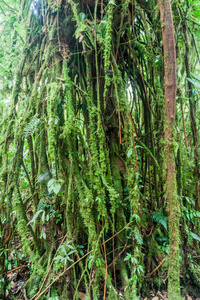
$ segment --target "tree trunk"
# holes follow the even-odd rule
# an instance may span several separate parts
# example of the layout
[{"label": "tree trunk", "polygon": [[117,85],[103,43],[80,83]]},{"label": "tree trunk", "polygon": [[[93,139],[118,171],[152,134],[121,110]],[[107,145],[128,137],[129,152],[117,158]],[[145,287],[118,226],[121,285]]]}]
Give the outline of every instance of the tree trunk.
[{"label": "tree trunk", "polygon": [[174,149],[174,133],[176,100],[176,58],[175,43],[173,19],[170,0],[159,0],[160,14],[162,30],[163,41],[164,57],[165,79],[165,147],[166,169],[166,195],[169,211],[169,230],[170,248],[169,259],[168,282],[168,300],[176,300],[181,299],[180,294],[180,278],[179,255],[179,223],[180,213],[177,192],[175,164]]}]

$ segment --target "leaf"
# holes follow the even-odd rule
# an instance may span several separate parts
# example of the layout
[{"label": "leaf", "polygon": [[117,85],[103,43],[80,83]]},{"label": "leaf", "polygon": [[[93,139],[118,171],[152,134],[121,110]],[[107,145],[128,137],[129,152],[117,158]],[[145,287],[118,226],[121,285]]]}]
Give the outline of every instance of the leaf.
[{"label": "leaf", "polygon": [[139,231],[135,231],[134,234],[136,240],[139,245],[142,245],[143,244],[143,240],[141,234],[140,235]]},{"label": "leaf", "polygon": [[42,218],[42,222],[44,225],[45,221],[45,211],[43,211]]},{"label": "leaf", "polygon": [[51,171],[47,170],[39,176],[37,180],[39,182],[40,182],[47,179],[48,176],[49,178],[50,172]]},{"label": "leaf", "polygon": [[200,81],[200,78],[196,75],[194,73],[190,72],[190,74],[194,77],[199,81]]},{"label": "leaf", "polygon": [[139,265],[135,266],[135,271],[136,271],[138,275],[144,272],[143,266]]},{"label": "leaf", "polygon": [[[193,173],[191,172],[187,172],[189,173],[185,173],[184,176],[187,177],[192,177],[193,175]],[[186,197],[185,196],[185,198],[186,198]]]},{"label": "leaf", "polygon": [[116,5],[114,1],[112,0],[110,0],[108,4],[108,5],[112,4],[110,5]]},{"label": "leaf", "polygon": [[137,224],[139,224],[141,221],[140,216],[136,214],[134,214],[130,217],[129,222],[129,223],[132,222],[133,219],[135,218]]},{"label": "leaf", "polygon": [[128,150],[127,155],[127,156],[129,159],[132,154],[132,150]]},{"label": "leaf", "polygon": [[52,187],[50,186],[53,185],[53,184],[55,180],[56,179],[50,179],[47,184],[48,187]]},{"label": "leaf", "polygon": [[191,14],[198,18],[200,17],[200,11],[192,11]]},{"label": "leaf", "polygon": [[86,16],[84,12],[81,12],[79,15],[81,21],[83,21],[84,20]]},{"label": "leaf", "polygon": [[60,190],[61,186],[60,184],[57,184],[55,185],[53,190],[55,194],[58,194]]},{"label": "leaf", "polygon": [[50,179],[47,184],[49,194],[50,193],[53,191],[55,194],[58,194],[60,190],[61,186],[55,179]]},{"label": "leaf", "polygon": [[13,85],[13,82],[11,81],[9,81],[9,86],[8,84],[9,89],[11,89]]},{"label": "leaf", "polygon": [[187,78],[187,80],[193,84],[197,87],[200,88],[200,83],[198,82],[194,79]]},{"label": "leaf", "polygon": [[93,260],[93,256],[92,256],[88,263],[88,268],[91,269],[92,264]]},{"label": "leaf", "polygon": [[71,245],[67,245],[68,248],[74,250],[74,247]]},{"label": "leaf", "polygon": [[70,255],[76,252],[78,250],[73,250],[69,252],[68,255]]},{"label": "leaf", "polygon": [[27,185],[27,182],[23,182],[23,188],[25,189]]},{"label": "leaf", "polygon": [[78,292],[78,295],[79,299],[84,300],[88,299],[86,297],[88,296],[86,294],[82,292]]},{"label": "leaf", "polygon": [[46,234],[43,230],[43,232],[41,232],[41,238],[46,239]]},{"label": "leaf", "polygon": [[62,261],[63,260],[63,256],[59,255],[55,257],[54,260],[54,261],[58,261],[61,260]]},{"label": "leaf", "polygon": [[167,220],[165,216],[164,216],[160,210],[156,211],[158,212],[153,213],[151,217],[152,221],[153,221],[160,224],[167,230]]},{"label": "leaf", "polygon": [[198,241],[200,241],[200,237],[196,234],[190,231],[189,230],[189,235],[194,239]]},{"label": "leaf", "polygon": [[29,225],[31,223],[35,223],[36,220],[43,211],[44,210],[39,210],[39,212],[38,210],[32,219],[27,225]]},{"label": "leaf", "polygon": [[25,138],[30,135],[34,133],[36,131],[37,127],[40,122],[40,118],[39,120],[38,115],[37,113],[36,115],[34,115],[31,119],[29,123],[24,130],[24,136]]}]

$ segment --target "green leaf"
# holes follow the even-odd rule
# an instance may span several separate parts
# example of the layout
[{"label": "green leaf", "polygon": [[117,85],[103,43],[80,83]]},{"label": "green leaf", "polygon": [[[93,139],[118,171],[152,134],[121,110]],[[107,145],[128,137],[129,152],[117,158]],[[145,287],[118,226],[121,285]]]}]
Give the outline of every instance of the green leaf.
[{"label": "green leaf", "polygon": [[46,234],[43,230],[41,233],[41,238],[46,239]]},{"label": "green leaf", "polygon": [[79,15],[81,21],[83,21],[84,20],[86,16],[84,12],[81,12]]},{"label": "green leaf", "polygon": [[43,211],[42,218],[43,225],[45,222],[45,211]]},{"label": "green leaf", "polygon": [[27,225],[29,225],[31,223],[35,223],[36,221],[36,220],[43,211],[44,210],[39,210],[39,212],[38,210],[32,219]]},{"label": "green leaf", "polygon": [[200,78],[196,75],[194,73],[190,72],[190,74],[194,77],[199,81],[200,81]]},{"label": "green leaf", "polygon": [[187,78],[187,80],[197,87],[200,88],[200,83],[195,80],[196,79]]},{"label": "green leaf", "polygon": [[60,184],[57,184],[55,185],[53,190],[55,194],[58,194],[60,190],[61,186]]},{"label": "green leaf", "polygon": [[129,159],[132,154],[132,150],[128,150],[127,155],[127,156]]},{"label": "green leaf", "polygon": [[50,179],[47,184],[49,194],[50,193],[53,191],[55,194],[58,194],[60,190],[61,186],[55,179]]},{"label": "green leaf", "polygon": [[6,269],[8,265],[8,260],[6,259],[4,263],[5,267]]},{"label": "green leaf", "polygon": [[200,241],[200,237],[196,234],[190,231],[189,230],[189,235],[194,239],[198,241]]},{"label": "green leaf", "polygon": [[108,3],[108,5],[112,4],[110,5],[116,5],[114,1],[112,0],[110,0]]},{"label": "green leaf", "polygon": [[141,234],[140,235],[139,231],[135,231],[134,234],[136,240],[139,245],[142,245],[143,244],[143,240]]},{"label": "green leaf", "polygon": [[133,219],[135,218],[137,224],[139,224],[141,221],[140,216],[136,214],[134,214],[130,217],[129,222],[129,223],[132,222]]},{"label": "green leaf", "polygon": [[34,115],[31,119],[29,123],[24,130],[24,136],[25,138],[30,135],[34,133],[35,132],[37,128],[39,123],[40,123],[40,120],[37,113],[36,115]]},{"label": "green leaf", "polygon": [[9,81],[9,86],[8,86],[10,90],[12,88],[13,84],[13,82],[11,81]]},{"label": "green leaf", "polygon": [[165,216],[164,216],[160,210],[156,211],[158,212],[153,213],[151,217],[152,221],[153,221],[160,224],[167,230],[167,220]]},{"label": "green leaf", "polygon": [[23,188],[25,189],[27,185],[27,182],[23,182]]}]

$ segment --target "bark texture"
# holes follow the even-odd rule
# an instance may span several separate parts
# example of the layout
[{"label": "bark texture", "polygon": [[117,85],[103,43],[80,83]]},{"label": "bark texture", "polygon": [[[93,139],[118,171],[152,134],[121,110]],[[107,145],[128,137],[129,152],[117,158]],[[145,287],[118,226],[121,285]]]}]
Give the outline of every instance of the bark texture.
[{"label": "bark texture", "polygon": [[179,217],[180,219],[179,204],[177,194],[175,163],[174,150],[174,131],[176,107],[176,58],[175,41],[173,20],[170,0],[159,0],[160,16],[161,20],[163,44],[164,56],[165,82],[165,96],[164,94],[165,102],[165,148],[166,170],[166,197],[169,209],[169,227],[170,249],[169,258],[168,281],[168,300],[176,300],[181,299],[180,294],[180,277],[179,254]]}]

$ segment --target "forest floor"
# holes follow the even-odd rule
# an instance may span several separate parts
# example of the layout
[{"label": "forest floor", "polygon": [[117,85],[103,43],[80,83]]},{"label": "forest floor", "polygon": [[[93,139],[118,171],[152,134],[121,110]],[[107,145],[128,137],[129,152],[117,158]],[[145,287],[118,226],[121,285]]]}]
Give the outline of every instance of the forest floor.
[{"label": "forest floor", "polygon": [[[24,287],[25,282],[27,281],[29,277],[28,266],[25,265],[24,267],[15,268],[14,270],[8,272],[8,273],[7,277],[10,284],[10,290],[7,294],[6,300],[10,300],[14,299],[19,300],[30,300],[27,296],[26,291]],[[200,300],[200,290],[195,287],[191,285],[187,285],[189,286],[183,288],[182,290],[183,300]],[[166,291],[154,291],[152,289],[146,297],[138,297],[139,300],[168,300],[168,296]],[[80,300],[86,300],[87,298],[85,293],[81,292],[78,293]],[[122,292],[120,292],[119,295],[119,300],[129,300],[124,297]],[[102,295],[99,300],[103,300],[103,293],[102,291]],[[71,299],[65,299],[68,300],[73,300]],[[109,300],[108,298],[105,299]],[[63,296],[62,299],[64,299]]]}]

